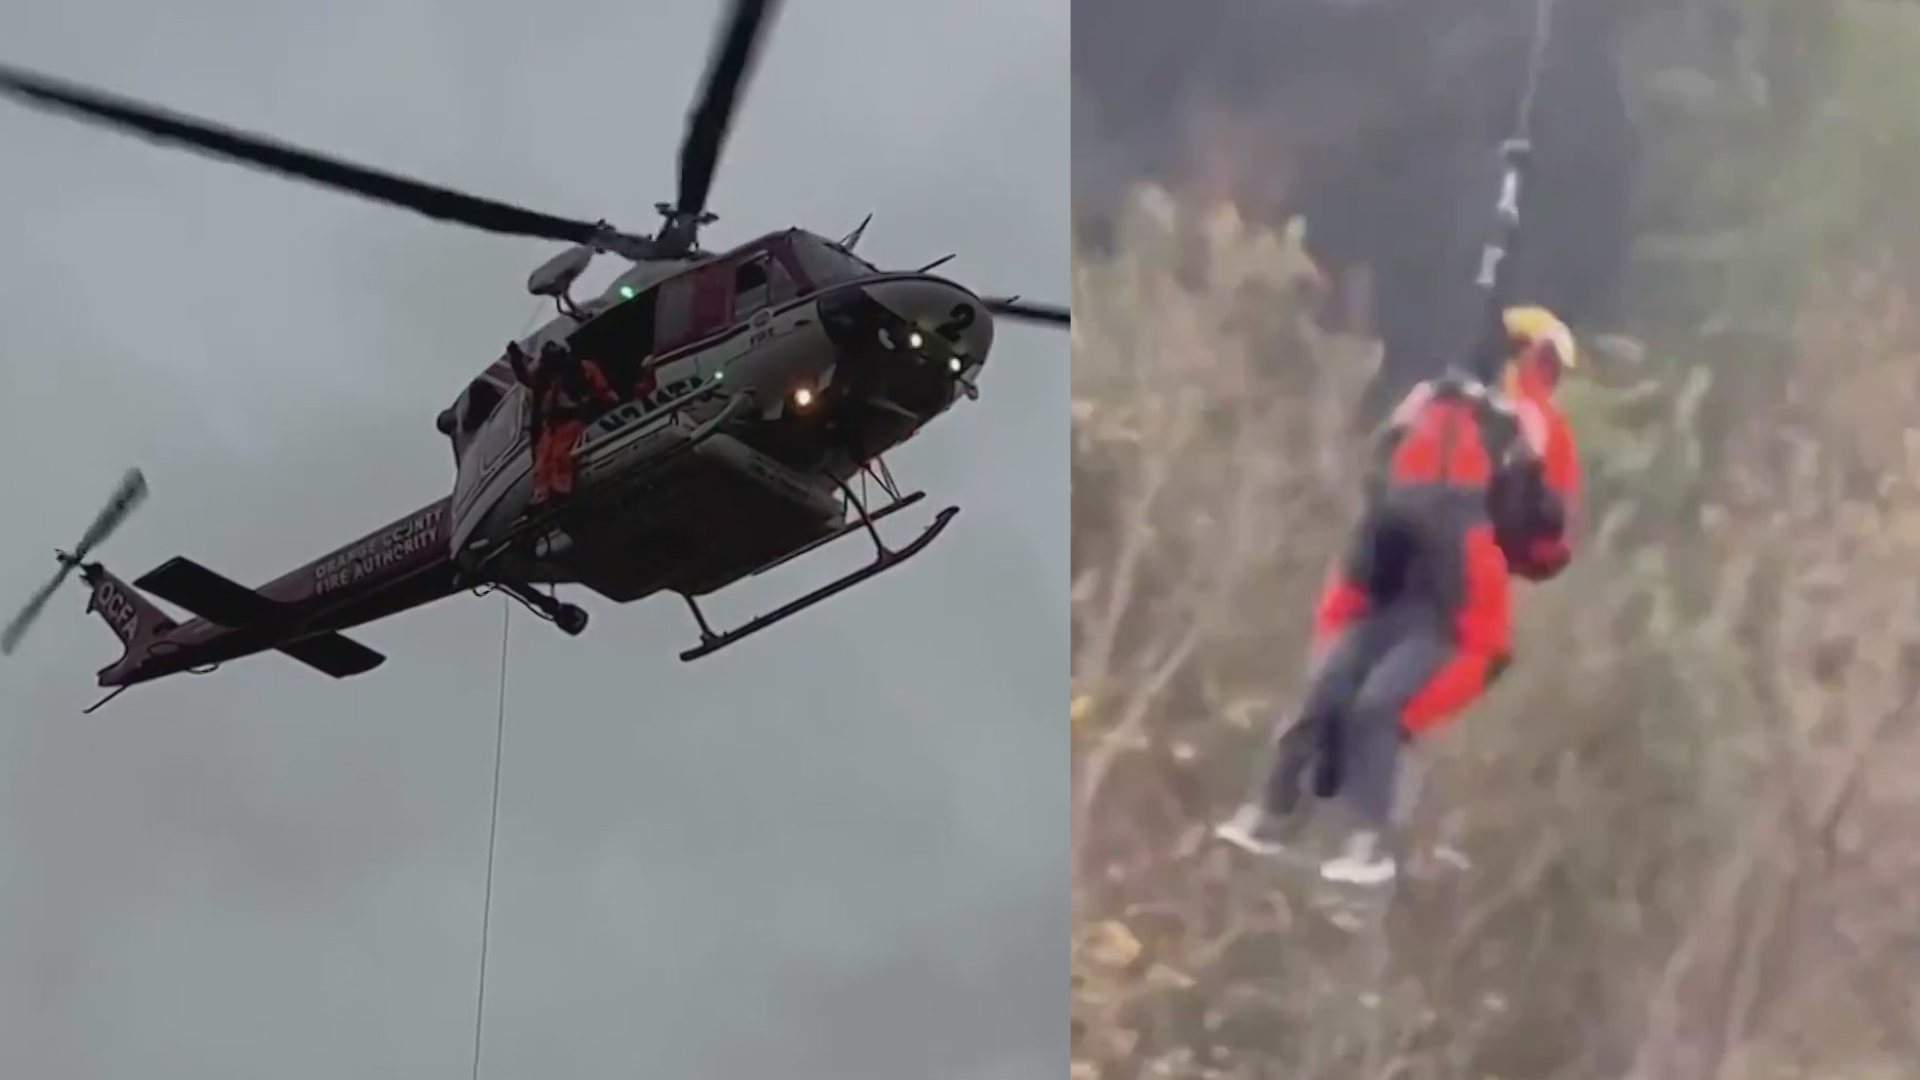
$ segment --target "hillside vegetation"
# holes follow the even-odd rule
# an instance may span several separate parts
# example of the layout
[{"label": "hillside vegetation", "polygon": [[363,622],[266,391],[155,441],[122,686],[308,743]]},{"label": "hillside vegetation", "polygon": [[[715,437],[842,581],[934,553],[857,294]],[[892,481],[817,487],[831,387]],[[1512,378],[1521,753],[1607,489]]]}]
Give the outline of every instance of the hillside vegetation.
[{"label": "hillside vegetation", "polygon": [[1617,352],[1564,394],[1584,444],[1593,502],[1579,560],[1558,582],[1522,591],[1517,666],[1482,705],[1420,750],[1433,761],[1415,846],[1458,848],[1473,869],[1411,874],[1378,934],[1337,929],[1316,886],[1219,851],[1205,832],[1245,792],[1271,726],[1299,691],[1309,605],[1355,507],[1358,447],[1347,419],[1377,351],[1368,339],[1323,332],[1311,317],[1320,284],[1292,223],[1268,227],[1162,189],[1138,191],[1107,254],[1079,261],[1074,282],[1074,1076],[1339,1080],[1893,1080],[1920,1074],[1920,959],[1920,210],[1920,118],[1920,8],[1859,0],[1838,7],[1814,115],[1791,132],[1730,118],[1710,162],[1691,143],[1668,150],[1668,202],[1713,205],[1713,228],[1642,237],[1638,259],[1642,356]]}]

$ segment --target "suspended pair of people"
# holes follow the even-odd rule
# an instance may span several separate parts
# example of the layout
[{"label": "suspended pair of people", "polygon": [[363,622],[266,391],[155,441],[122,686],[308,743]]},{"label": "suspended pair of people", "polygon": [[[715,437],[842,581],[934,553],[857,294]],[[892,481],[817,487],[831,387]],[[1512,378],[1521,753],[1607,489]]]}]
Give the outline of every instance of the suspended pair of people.
[{"label": "suspended pair of people", "polygon": [[1308,788],[1323,798],[1339,794],[1358,818],[1338,855],[1319,866],[1323,878],[1354,885],[1381,885],[1396,879],[1399,862],[1394,837],[1403,750],[1478,699],[1508,664],[1512,645],[1511,578],[1547,581],[1570,562],[1569,525],[1581,498],[1578,456],[1571,430],[1553,397],[1562,375],[1576,364],[1576,341],[1561,320],[1542,307],[1515,307],[1503,312],[1508,351],[1500,387],[1490,387],[1462,374],[1421,383],[1398,405],[1379,438],[1364,514],[1321,594],[1315,616],[1308,689],[1291,725],[1280,736],[1256,794],[1214,832],[1220,838],[1259,855],[1288,856]]}]

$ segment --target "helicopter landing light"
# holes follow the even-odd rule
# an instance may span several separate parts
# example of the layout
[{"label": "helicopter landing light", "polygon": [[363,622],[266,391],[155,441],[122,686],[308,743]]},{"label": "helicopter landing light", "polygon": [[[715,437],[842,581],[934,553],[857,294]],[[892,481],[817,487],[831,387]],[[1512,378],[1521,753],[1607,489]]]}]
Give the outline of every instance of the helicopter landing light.
[{"label": "helicopter landing light", "polygon": [[909,333],[907,340],[908,347],[917,350],[923,346],[924,340],[921,334],[917,331],[913,331]]},{"label": "helicopter landing light", "polygon": [[965,365],[961,358],[956,356],[949,359],[948,365],[951,372],[958,374],[963,371]]},{"label": "helicopter landing light", "polygon": [[792,396],[795,404],[798,408],[805,409],[812,403],[814,396],[810,388],[802,387],[794,391]]}]

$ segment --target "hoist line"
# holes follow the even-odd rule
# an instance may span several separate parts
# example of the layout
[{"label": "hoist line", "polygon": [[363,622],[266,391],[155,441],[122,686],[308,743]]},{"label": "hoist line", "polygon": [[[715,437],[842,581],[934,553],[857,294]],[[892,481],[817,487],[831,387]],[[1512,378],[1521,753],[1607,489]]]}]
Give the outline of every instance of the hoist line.
[{"label": "hoist line", "polygon": [[[471,1078],[479,1080],[483,1043],[487,968],[490,937],[490,921],[498,827],[499,801],[502,771],[512,604],[503,594],[502,603],[503,616],[498,671],[496,725],[489,830],[480,939]],[[537,320],[544,305],[537,301],[533,309],[515,338],[524,337]]]},{"label": "hoist line", "polygon": [[1517,111],[1513,139],[1522,140],[1529,138],[1532,113],[1544,62],[1546,47],[1550,39],[1553,11],[1555,0],[1537,0],[1534,30],[1529,52],[1524,85]]},{"label": "hoist line", "polygon": [[1551,33],[1555,0],[1536,0],[1533,32],[1512,133],[1500,149],[1503,168],[1494,236],[1483,249],[1480,284],[1487,292],[1487,308],[1482,330],[1473,359],[1473,374],[1482,384],[1496,381],[1506,356],[1504,313],[1510,297],[1514,250],[1520,237],[1520,206],[1522,190],[1531,157],[1531,123]]},{"label": "hoist line", "polygon": [[472,1063],[472,1080],[479,1080],[481,1063],[491,906],[497,838],[505,721],[507,681],[512,603],[503,595],[502,602],[503,614],[499,663],[496,729],[489,831],[479,955],[477,996]]}]

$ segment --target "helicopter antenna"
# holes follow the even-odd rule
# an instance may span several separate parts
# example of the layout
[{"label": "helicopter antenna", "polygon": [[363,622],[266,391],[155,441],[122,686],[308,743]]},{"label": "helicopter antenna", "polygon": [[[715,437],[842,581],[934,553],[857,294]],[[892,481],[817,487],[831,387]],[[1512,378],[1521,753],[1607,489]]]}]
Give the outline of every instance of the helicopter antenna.
[{"label": "helicopter antenna", "polygon": [[853,251],[864,234],[867,227],[873,219],[873,215],[870,211],[855,229],[839,241],[839,246],[849,252]]}]

